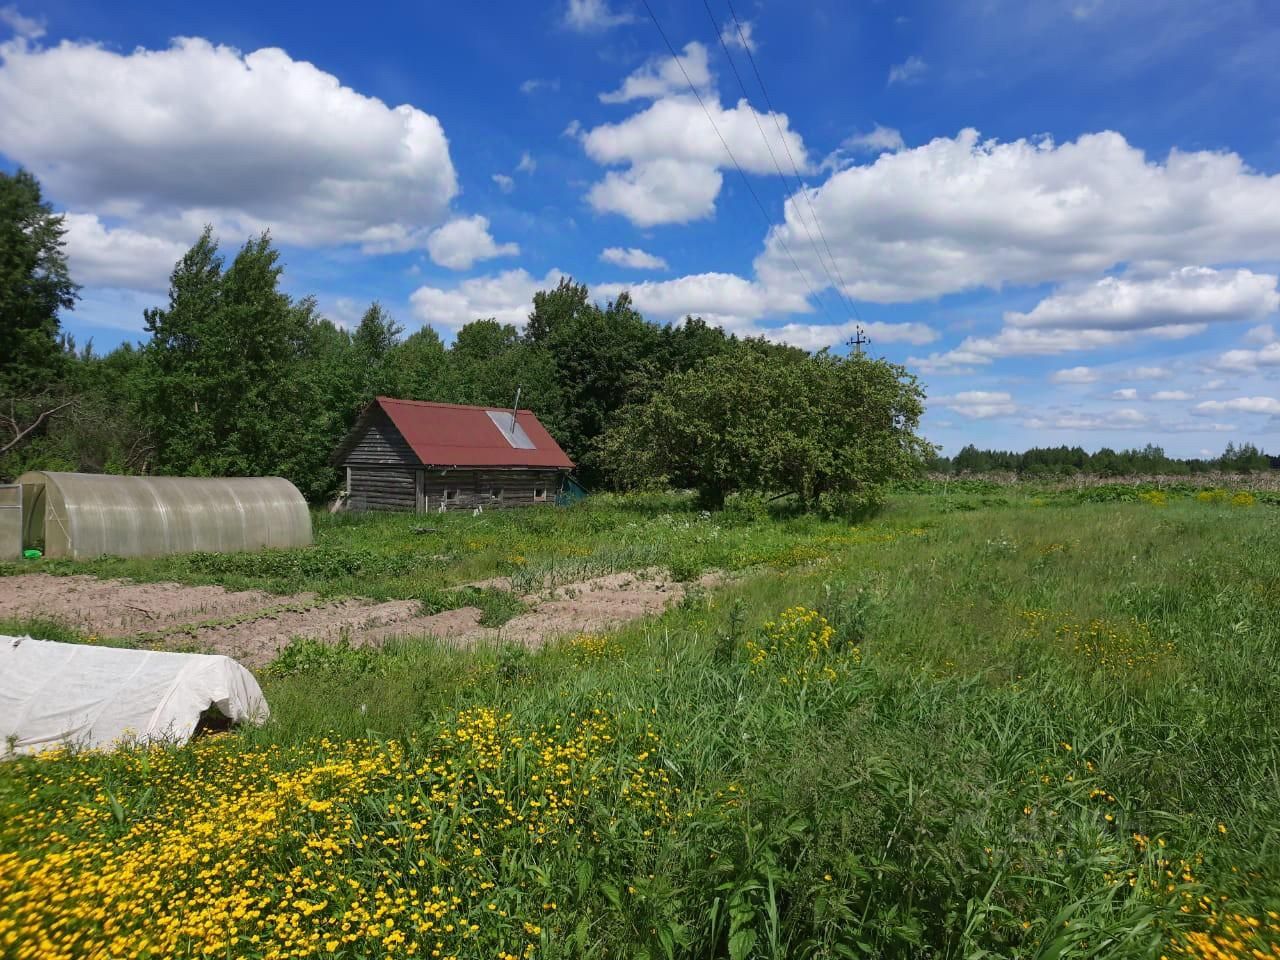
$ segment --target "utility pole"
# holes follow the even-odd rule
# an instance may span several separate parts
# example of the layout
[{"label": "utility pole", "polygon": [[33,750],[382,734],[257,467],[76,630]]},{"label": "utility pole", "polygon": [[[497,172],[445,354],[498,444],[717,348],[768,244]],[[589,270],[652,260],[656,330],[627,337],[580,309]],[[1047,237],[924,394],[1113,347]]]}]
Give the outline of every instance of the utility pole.
[{"label": "utility pole", "polygon": [[856,335],[847,341],[849,347],[856,350],[860,356],[863,352],[863,345],[870,345],[870,339],[864,336],[863,329],[860,324],[855,327]]}]

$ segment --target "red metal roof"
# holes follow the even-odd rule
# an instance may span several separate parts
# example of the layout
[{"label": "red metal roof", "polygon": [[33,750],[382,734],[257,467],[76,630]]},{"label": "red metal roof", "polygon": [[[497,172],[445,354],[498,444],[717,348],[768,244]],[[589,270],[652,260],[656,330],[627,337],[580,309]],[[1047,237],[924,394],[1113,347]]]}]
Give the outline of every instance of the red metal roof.
[{"label": "red metal roof", "polygon": [[490,412],[506,416],[509,423],[510,409],[401,400],[378,396],[375,401],[385,412],[424,465],[441,466],[530,467],[571,469],[575,466],[530,410],[518,410],[515,423],[532,444],[533,449],[522,449],[513,445],[504,432],[489,416]]}]

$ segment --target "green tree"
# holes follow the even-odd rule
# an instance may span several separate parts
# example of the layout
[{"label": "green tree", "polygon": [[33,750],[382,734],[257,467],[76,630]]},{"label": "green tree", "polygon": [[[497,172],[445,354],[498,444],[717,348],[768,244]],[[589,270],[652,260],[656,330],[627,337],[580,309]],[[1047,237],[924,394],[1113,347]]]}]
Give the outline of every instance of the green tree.
[{"label": "green tree", "polygon": [[647,400],[664,372],[658,364],[659,328],[645,321],[626,292],[602,309],[592,303],[565,318],[552,329],[544,342],[551,356],[564,404],[564,424],[557,438],[574,461],[585,466],[583,472],[589,483],[599,479],[604,464],[590,454],[597,438],[605,432],[623,406]]},{"label": "green tree", "polygon": [[[316,332],[321,323],[311,297],[295,302],[278,289],[282,268],[267,232],[247,242],[226,270],[209,228],[177,264],[171,278],[168,308],[149,309],[144,316],[151,339],[144,351],[140,404],[141,415],[155,446],[155,465],[157,472],[202,475],[284,475],[294,481],[308,498],[322,497],[335,482],[335,472],[327,464],[336,428],[348,411],[325,408],[334,402],[333,368],[310,364],[310,354],[325,335]],[[329,346],[338,346],[328,334]]]},{"label": "green tree", "polygon": [[534,310],[529,316],[525,331],[525,338],[535,345],[544,345],[556,331],[570,321],[581,312],[591,308],[588,289],[585,284],[575,284],[571,278],[562,278],[554,290],[535,292],[533,299]]},{"label": "green tree", "polygon": [[448,360],[444,346],[437,332],[429,326],[425,326],[394,346],[386,361],[389,393],[398,398],[429,401],[443,401],[444,381]]},{"label": "green tree", "polygon": [[560,440],[567,432],[567,421],[561,384],[553,358],[547,349],[522,337],[514,326],[491,319],[473,321],[459,330],[449,351],[438,399],[448,402],[504,407],[512,405],[519,387],[521,407],[533,410],[550,432]]},{"label": "green tree", "polygon": [[367,309],[351,338],[354,360],[361,379],[360,392],[365,402],[377,395],[393,392],[389,366],[389,362],[403,330],[376,300]]},{"label": "green tree", "polygon": [[843,359],[824,353],[813,356],[742,349],[719,355],[692,370],[670,376],[645,403],[633,405],[599,443],[601,461],[625,484],[672,483],[694,487],[705,505],[718,508],[731,492],[793,493],[805,507],[830,506],[843,512],[877,502],[886,484],[917,471],[933,448],[916,435],[924,399],[917,381],[900,366],[859,356]]},{"label": "green tree", "polygon": [[50,204],[43,200],[38,180],[23,169],[11,175],[0,170],[0,429],[0,455],[8,454],[36,437],[52,416],[72,402],[64,381],[68,360],[60,335],[59,311],[73,307],[80,289],[70,278],[64,250],[65,218],[54,213]]}]

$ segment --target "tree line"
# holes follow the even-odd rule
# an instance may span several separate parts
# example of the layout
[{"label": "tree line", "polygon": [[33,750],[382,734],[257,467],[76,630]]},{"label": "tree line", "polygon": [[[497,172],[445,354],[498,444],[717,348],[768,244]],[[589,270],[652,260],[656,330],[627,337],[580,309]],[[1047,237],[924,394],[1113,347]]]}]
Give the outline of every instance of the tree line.
[{"label": "tree line", "polygon": [[1168,456],[1161,446],[1153,444],[1118,451],[1105,447],[1091,453],[1078,446],[1035,448],[1022,452],[977,449],[975,445],[967,445],[952,458],[937,456],[927,459],[930,472],[953,473],[1011,472],[1030,477],[1070,476],[1080,474],[1103,476],[1142,475],[1186,475],[1216,471],[1243,473],[1264,471],[1280,466],[1276,458],[1270,457],[1250,443],[1238,444],[1230,442],[1220,456],[1213,458],[1177,458]]},{"label": "tree line", "polygon": [[916,435],[924,397],[917,381],[901,367],[871,358],[815,354],[753,338],[739,338],[696,317],[665,325],[646,321],[625,292],[603,305],[592,300],[587,286],[568,279],[535,295],[525,329],[482,317],[460,328],[448,346],[430,326],[407,335],[379,303],[372,303],[351,331],[323,317],[313,297],[292,298],[281,289],[282,263],[268,233],[252,238],[228,257],[208,227],[171,271],[167,303],[144,312],[145,343],[122,345],[104,354],[78,347],[60,328],[59,317],[79,296],[62,250],[63,220],[43,198],[33,176],[0,174],[0,408],[0,477],[35,469],[198,475],[282,475],[292,480],[312,502],[334,494],[340,477],[327,458],[365,404],[374,396],[508,407],[520,387],[521,406],[531,408],[574,461],[588,486],[674,485],[696,488],[708,506],[720,506],[730,493],[791,494],[803,505],[855,510],[876,499],[885,484],[919,468],[932,448]]}]

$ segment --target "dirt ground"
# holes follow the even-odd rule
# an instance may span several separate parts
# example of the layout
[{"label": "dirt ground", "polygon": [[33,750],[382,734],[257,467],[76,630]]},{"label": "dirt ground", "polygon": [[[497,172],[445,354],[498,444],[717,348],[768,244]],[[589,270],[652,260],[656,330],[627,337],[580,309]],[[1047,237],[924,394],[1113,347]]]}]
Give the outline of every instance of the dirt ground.
[{"label": "dirt ground", "polygon": [[[129,638],[150,648],[226,654],[253,668],[269,662],[294,636],[334,641],[344,637],[354,644],[379,644],[392,637],[432,637],[463,646],[484,642],[509,641],[535,647],[557,637],[605,630],[632,620],[660,613],[685,595],[689,585],[672,581],[657,569],[603,576],[525,596],[526,610],[499,628],[480,626],[481,611],[473,606],[424,616],[417,601],[376,602],[354,599],[321,603],[312,595],[277,596],[257,591],[232,592],[215,586],[186,586],[174,583],[142,584],[83,576],[24,575],[0,578],[0,618],[48,618],[101,638]],[[712,586],[721,578],[711,573],[698,584]]]}]

